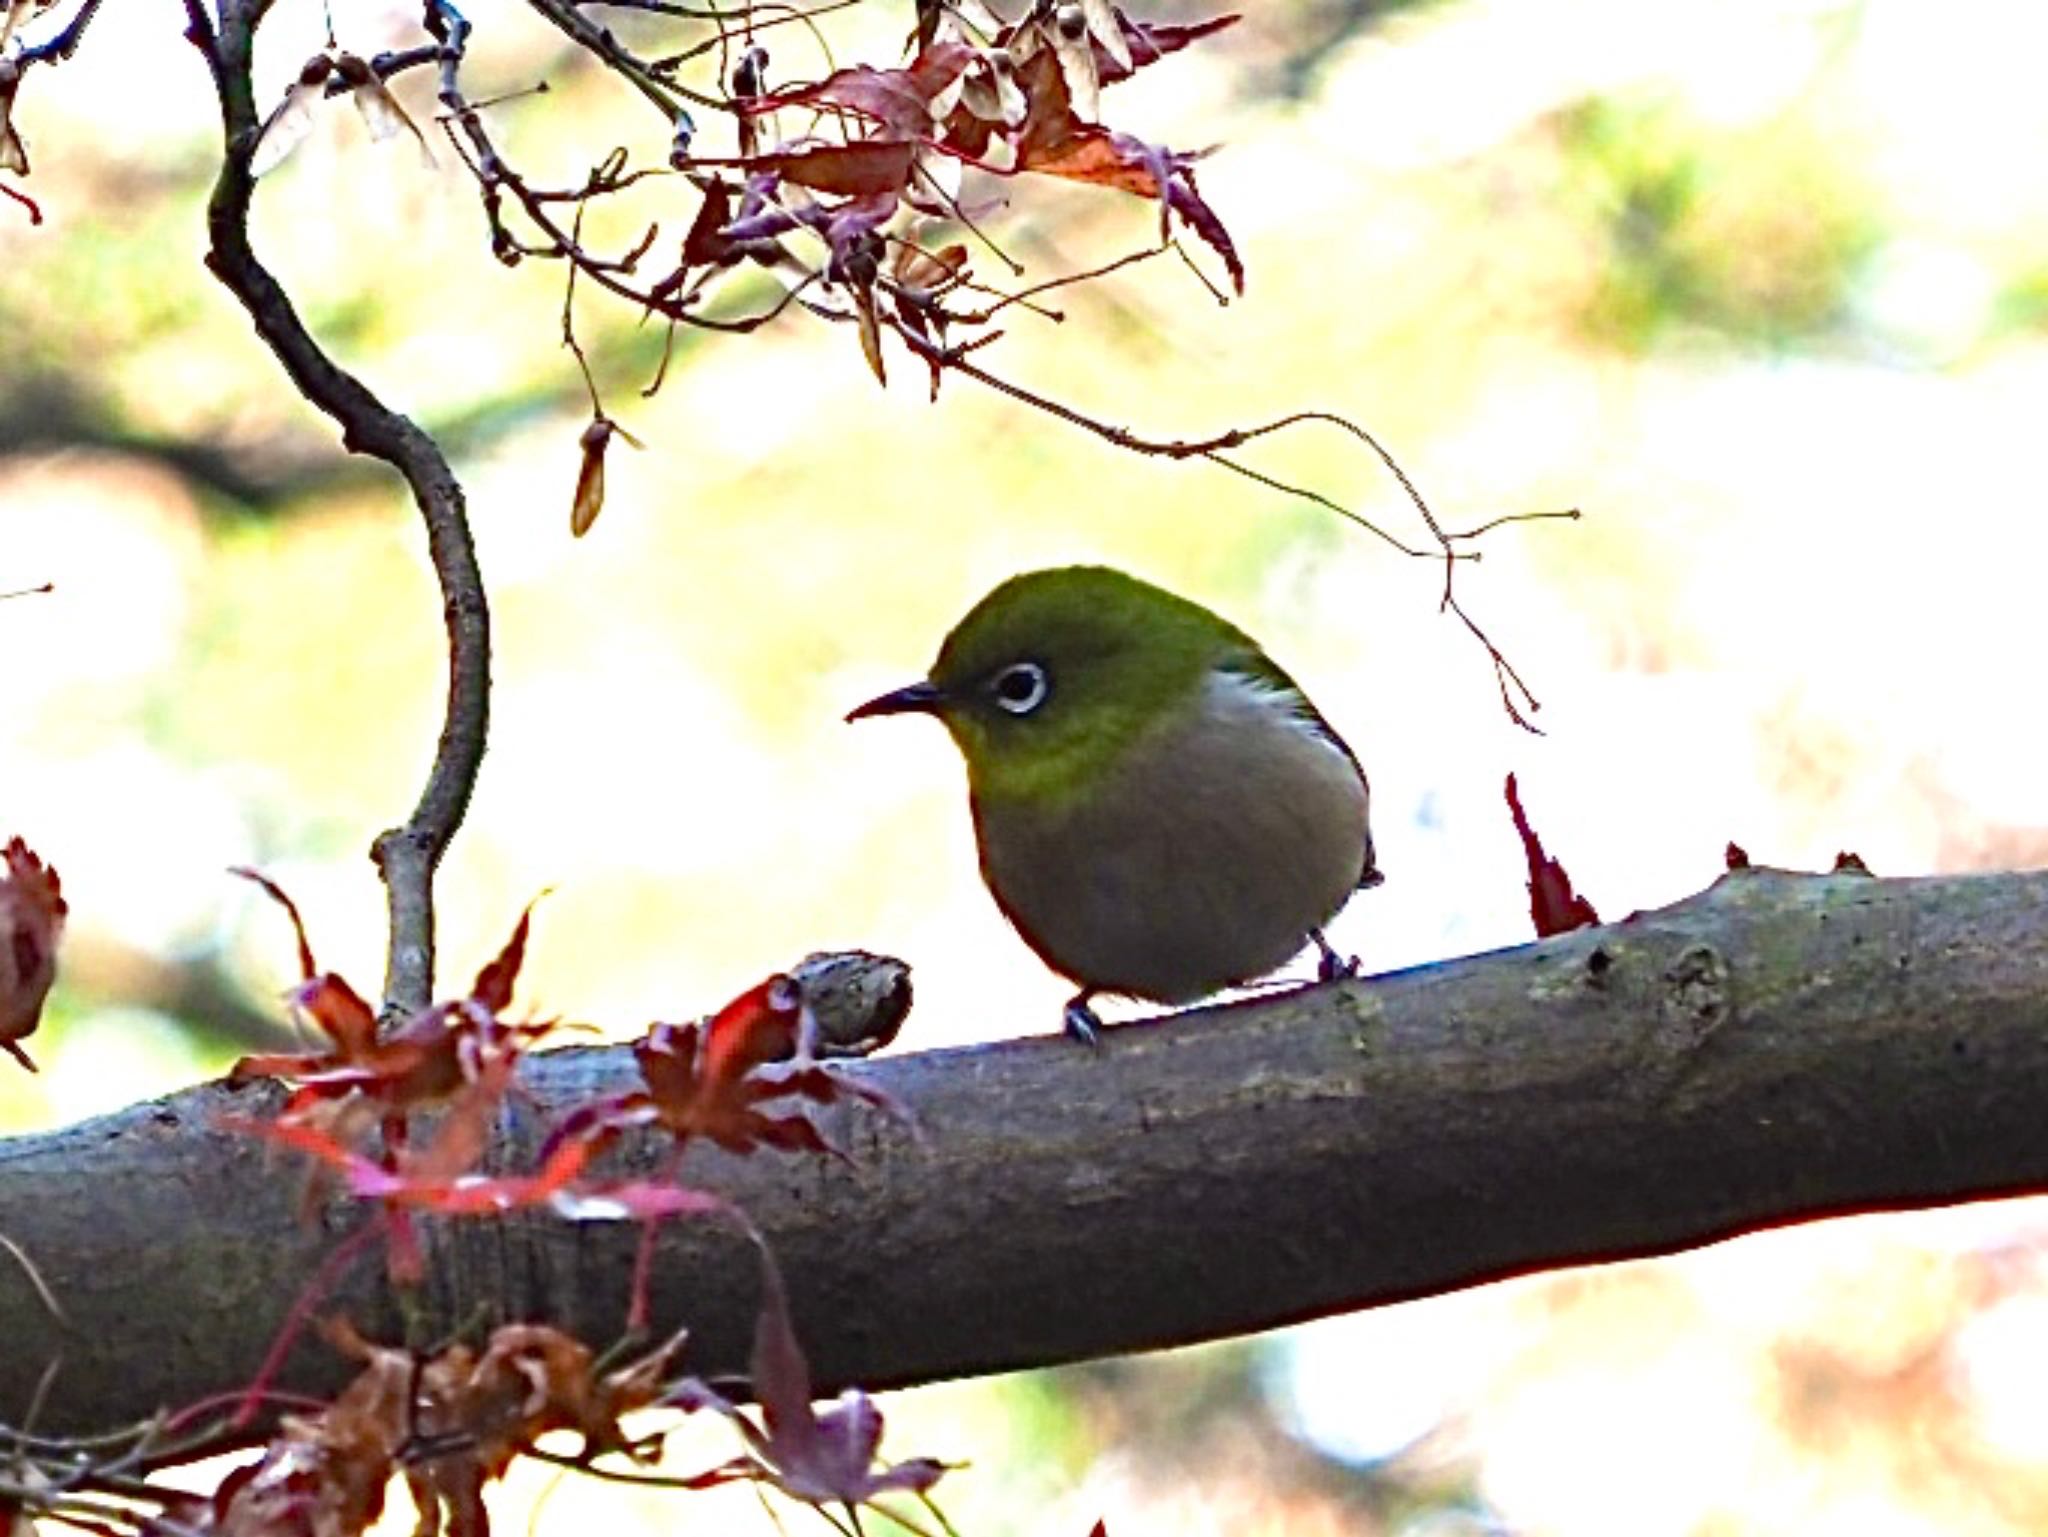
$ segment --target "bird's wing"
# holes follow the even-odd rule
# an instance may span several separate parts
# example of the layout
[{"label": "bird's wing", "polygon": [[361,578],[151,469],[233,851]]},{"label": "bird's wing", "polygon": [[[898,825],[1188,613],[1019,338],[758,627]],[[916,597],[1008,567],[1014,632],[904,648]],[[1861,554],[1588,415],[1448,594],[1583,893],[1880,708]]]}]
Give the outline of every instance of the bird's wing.
[{"label": "bird's wing", "polygon": [[[1302,725],[1343,754],[1369,789],[1369,781],[1357,756],[1287,672],[1256,646],[1249,646],[1226,658],[1220,666],[1282,696]],[[1368,830],[1358,889],[1369,889],[1383,883],[1385,877],[1378,867],[1371,837]]]}]

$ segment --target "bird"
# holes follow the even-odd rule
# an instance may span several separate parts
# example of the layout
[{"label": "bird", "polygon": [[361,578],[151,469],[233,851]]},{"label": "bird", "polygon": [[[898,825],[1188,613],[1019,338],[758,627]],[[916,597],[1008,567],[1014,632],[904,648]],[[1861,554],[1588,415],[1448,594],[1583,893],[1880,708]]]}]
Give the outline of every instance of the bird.
[{"label": "bird", "polygon": [[1098,1041],[1097,995],[1117,995],[1177,1006],[1272,973],[1313,942],[1324,981],[1357,971],[1331,948],[1322,930],[1355,891],[1381,884],[1369,823],[1369,783],[1358,758],[1293,680],[1251,637],[1206,607],[1111,567],[1077,565],[1020,573],[992,589],[946,636],[926,678],[859,704],[846,720],[919,713],[938,718],[964,757],[981,874],[1002,913],[1046,965],[1081,988],[1063,1010],[1066,1033],[1091,1045]]}]

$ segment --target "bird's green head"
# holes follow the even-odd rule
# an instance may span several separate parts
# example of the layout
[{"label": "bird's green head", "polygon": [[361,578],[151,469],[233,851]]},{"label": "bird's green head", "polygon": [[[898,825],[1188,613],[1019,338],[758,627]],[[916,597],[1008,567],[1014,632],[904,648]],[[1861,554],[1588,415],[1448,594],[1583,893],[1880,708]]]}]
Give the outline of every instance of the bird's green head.
[{"label": "bird's green head", "polygon": [[1030,799],[1053,803],[1081,794],[1147,729],[1199,705],[1209,672],[1230,662],[1262,670],[1270,667],[1251,638],[1199,605],[1108,567],[1066,567],[1023,574],[1002,583],[971,609],[946,638],[926,680],[870,700],[850,713],[848,720],[913,711],[935,715],[945,724],[966,760],[972,792],[985,799]]}]

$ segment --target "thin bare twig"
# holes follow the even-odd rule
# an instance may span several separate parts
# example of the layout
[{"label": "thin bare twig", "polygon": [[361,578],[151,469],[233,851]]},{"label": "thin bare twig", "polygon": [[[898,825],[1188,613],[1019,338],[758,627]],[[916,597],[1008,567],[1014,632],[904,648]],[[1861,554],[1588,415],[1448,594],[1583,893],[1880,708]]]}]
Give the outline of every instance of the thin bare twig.
[{"label": "thin bare twig", "polygon": [[[750,7],[746,15],[746,35],[751,39],[783,25],[800,24],[808,30],[825,60],[827,71],[836,67],[829,41],[817,24],[816,18],[863,4],[866,0],[833,0],[807,11],[793,6],[761,4]],[[730,39],[729,26],[735,18],[732,14],[661,3],[663,0],[591,0],[596,3],[719,23],[717,34],[678,53],[649,62],[656,74],[664,74],[703,54],[726,47]]]},{"label": "thin bare twig", "polygon": [[[549,211],[551,204],[566,203],[580,207],[585,194],[559,193],[533,188],[501,158],[481,122],[478,107],[466,102],[458,89],[443,98],[450,106],[443,126],[456,153],[479,184],[495,254],[509,265],[525,258],[568,261],[599,286],[648,313],[700,329],[746,335],[778,318],[819,275],[811,274],[782,293],[767,309],[730,320],[707,316],[689,308],[684,299],[634,287],[622,279],[650,246],[655,232],[651,231],[630,251],[618,258],[595,257],[582,246],[578,234],[562,227]],[[515,237],[505,223],[501,201],[507,191],[547,243],[537,244]],[[628,186],[644,172],[629,172],[616,177],[616,186]]]},{"label": "thin bare twig", "polygon": [[15,1240],[0,1232],[0,1248],[13,1258],[30,1283],[31,1287],[49,1315],[60,1326],[69,1328],[69,1320],[47,1282],[29,1256]]},{"label": "thin bare twig", "polygon": [[449,642],[449,681],[444,722],[426,784],[408,820],[378,836],[371,850],[387,889],[389,920],[385,996],[387,1012],[411,1012],[426,1006],[432,994],[435,933],[433,873],[467,811],[484,750],[488,722],[489,615],[461,488],[434,439],[332,360],[308,332],[283,288],[253,252],[246,223],[254,187],[248,164],[261,127],[251,79],[253,40],[266,0],[223,0],[217,33],[199,0],[187,0],[188,35],[210,61],[222,110],[225,157],[208,208],[208,268],[237,297],[301,394],[341,426],[344,448],[389,462],[407,482],[425,522],[431,559],[440,583]]},{"label": "thin bare twig", "polygon": [[689,114],[682,102],[719,110],[731,110],[730,103],[661,78],[640,59],[622,46],[609,30],[587,19],[569,0],[527,0],[531,7],[568,37],[630,83],[639,93],[657,107],[673,127],[680,128],[689,123]]},{"label": "thin bare twig", "polygon": [[183,0],[187,24],[184,36],[201,54],[207,64],[215,84],[217,94],[223,90],[222,67],[215,28],[203,0]]},{"label": "thin bare twig", "polygon": [[978,311],[954,312],[950,318],[954,324],[973,326],[987,324],[1001,311],[1013,305],[1021,305],[1032,313],[1055,323],[1064,323],[1065,314],[1045,308],[1033,302],[1040,296],[1049,292],[1090,282],[1152,260],[1166,252],[1165,246],[1152,246],[1130,252],[1089,269],[1060,275],[1009,293],[973,285],[977,291],[994,293],[998,301]]},{"label": "thin bare twig", "polygon": [[[1370,431],[1338,414],[1318,410],[1295,412],[1252,427],[1230,429],[1203,439],[1181,440],[1150,439],[996,375],[967,359],[968,345],[941,349],[893,319],[891,325],[910,349],[936,368],[952,369],[989,388],[1130,451],[1170,459],[1203,459],[1279,493],[1316,504],[1350,521],[1403,554],[1419,558],[1441,558],[1446,572],[1439,608],[1454,615],[1487,653],[1506,713],[1515,724],[1534,734],[1542,734],[1529,717],[1542,707],[1512,663],[1455,598],[1452,579],[1458,561],[1478,561],[1478,551],[1459,551],[1454,544],[1506,523],[1558,517],[1577,519],[1578,511],[1510,514],[1464,532],[1447,533],[1415,484],[1389,450]],[[1319,423],[1340,429],[1366,446],[1391,474],[1420,515],[1436,543],[1436,551],[1410,545],[1379,524],[1321,492],[1274,476],[1229,456],[1229,451],[1296,426]],[[977,346],[993,339],[994,333],[974,340]]]},{"label": "thin bare twig", "polygon": [[[936,366],[951,369],[1010,398],[1080,428],[1117,447],[1152,457],[1208,460],[1281,493],[1310,501],[1347,519],[1406,556],[1435,559],[1438,552],[1410,545],[1369,519],[1324,494],[1284,481],[1224,456],[1227,451],[1298,424],[1322,420],[1340,425],[1368,442],[1421,511],[1432,532],[1442,538],[1435,520],[1414,486],[1389,453],[1362,429],[1329,413],[1300,411],[1254,427],[1232,429],[1201,439],[1152,439],[1092,416],[967,361],[968,347],[939,348],[892,321],[892,327],[914,353]],[[1001,333],[975,339],[973,346],[985,345]],[[1477,559],[1476,554],[1461,554],[1455,559]]]},{"label": "thin bare twig", "polygon": [[1499,527],[1518,523],[1557,520],[1578,522],[1582,515],[1579,508],[1556,510],[1541,510],[1512,513],[1494,518],[1467,530],[1449,531],[1443,536],[1449,540],[1474,540]]},{"label": "thin bare twig", "polygon": [[4,196],[24,207],[28,212],[31,224],[39,226],[43,220],[43,214],[38,204],[29,196],[4,183],[0,183],[0,196]]}]

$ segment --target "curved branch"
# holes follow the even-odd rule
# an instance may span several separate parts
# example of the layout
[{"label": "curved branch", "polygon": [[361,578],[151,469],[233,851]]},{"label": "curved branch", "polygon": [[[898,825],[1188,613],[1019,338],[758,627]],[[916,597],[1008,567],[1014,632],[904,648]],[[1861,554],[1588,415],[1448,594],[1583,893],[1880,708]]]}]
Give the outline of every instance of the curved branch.
[{"label": "curved branch", "polygon": [[[1557,1265],[1667,1251],[1771,1224],[1851,1211],[1942,1203],[2048,1187],[2048,873],[1904,880],[1742,871],[1678,906],[1536,945],[1110,1031],[1097,1053],[1051,1037],[880,1060],[853,1069],[915,1110],[923,1139],[871,1114],[824,1112],[823,1127],[850,1157],[691,1155],[685,1174],[739,1202],[781,1257],[821,1394],[853,1381],[876,1387],[1187,1343]],[[247,1383],[295,1297],[359,1217],[337,1206],[322,1231],[300,1225],[296,1171],[212,1123],[264,1091],[207,1086],[54,1134],[0,1141],[0,1229],[26,1253],[74,1325],[59,1331],[15,1266],[0,1266],[10,1349],[0,1353],[0,1406],[26,1404],[51,1353],[65,1351],[39,1425],[52,1433],[91,1431]],[[429,1229],[428,1327],[497,1316],[556,1321],[592,1343],[613,1338],[625,1313],[639,1227],[521,1215]],[[747,1356],[757,1272],[743,1237],[709,1220],[665,1229],[652,1276],[655,1327],[689,1324],[692,1371],[738,1370]],[[575,1048],[528,1061],[529,1104],[508,1101],[507,1153],[524,1158],[564,1108],[624,1087],[632,1066],[622,1048]],[[330,1300],[369,1333],[399,1333],[371,1247]],[[287,1388],[332,1388],[341,1364],[308,1342],[281,1379]]]},{"label": "curved branch", "polygon": [[687,134],[691,119],[682,101],[713,109],[730,110],[729,103],[660,78],[633,54],[620,45],[609,29],[592,22],[566,0],[529,0],[530,7],[591,55],[625,79],[662,114],[673,130]]},{"label": "curved branch", "polygon": [[17,56],[16,63],[23,68],[35,63],[59,63],[69,61],[76,53],[103,0],[85,0],[66,27],[40,43],[23,47]]},{"label": "curved branch", "polygon": [[260,126],[251,79],[252,38],[264,8],[263,0],[223,0],[217,33],[207,24],[203,7],[191,0],[189,35],[213,68],[223,115],[225,156],[208,208],[208,268],[237,297],[301,394],[341,426],[344,448],[388,462],[407,481],[426,525],[431,560],[440,584],[449,643],[449,685],[444,722],[426,784],[408,820],[378,836],[371,850],[387,889],[390,924],[385,985],[386,1009],[411,1012],[428,1004],[432,990],[435,922],[432,888],[435,869],[465,815],[485,748],[488,721],[489,615],[461,487],[434,440],[407,417],[389,408],[357,378],[334,363],[306,329],[281,285],[255,255],[246,229],[253,184],[248,165]]}]

